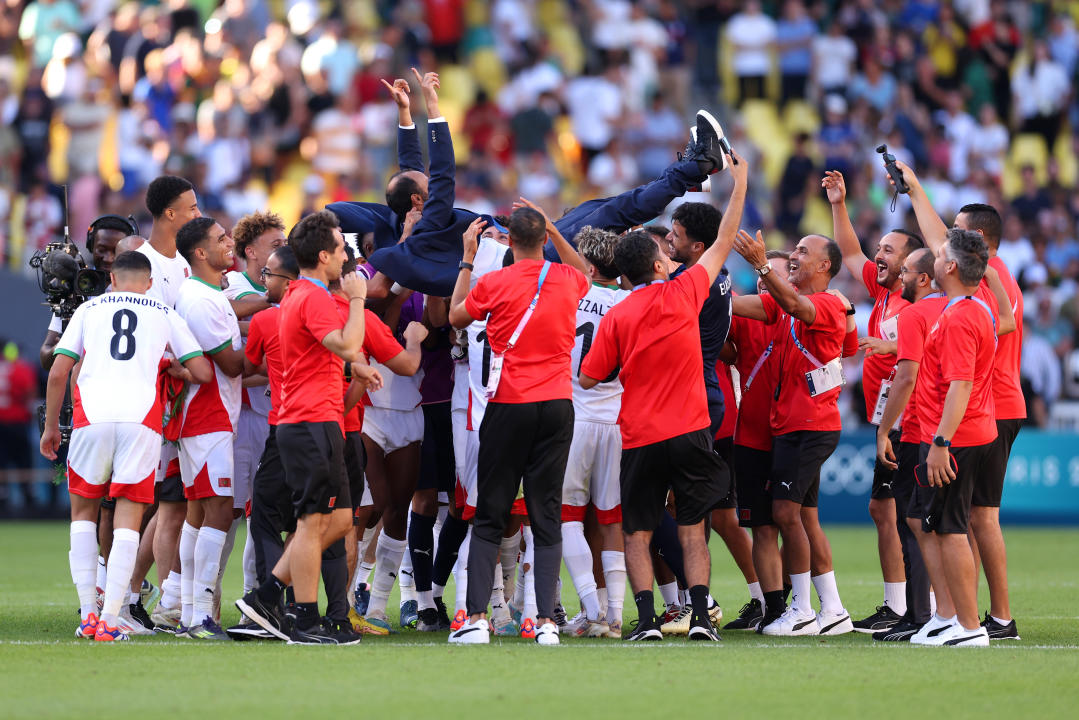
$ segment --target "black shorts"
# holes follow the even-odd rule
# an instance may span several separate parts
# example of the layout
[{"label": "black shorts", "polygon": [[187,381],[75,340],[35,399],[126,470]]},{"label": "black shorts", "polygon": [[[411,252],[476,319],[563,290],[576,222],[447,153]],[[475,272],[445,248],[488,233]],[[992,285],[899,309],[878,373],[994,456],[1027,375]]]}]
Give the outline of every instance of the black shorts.
[{"label": "black shorts", "polygon": [[156,502],[186,502],[181,475],[174,475],[164,478],[161,483],[156,483],[155,488],[155,498]]},{"label": "black shorts", "polygon": [[[716,454],[722,459],[729,469],[732,468],[733,458],[733,436],[713,440],[713,448]],[[735,509],[737,506],[737,499],[736,484],[732,479],[729,492],[719,503],[715,509]]]},{"label": "black shorts", "polygon": [[292,492],[293,503],[297,518],[312,514],[327,514],[336,509],[351,508],[349,485],[344,463],[344,439],[340,425],[336,422],[302,423],[281,424],[277,425],[276,440],[284,467],[286,483]]},{"label": "black shorts", "polygon": [[439,492],[452,493],[455,488],[456,476],[452,429],[451,402],[422,405],[424,417],[424,436],[421,447],[421,458],[419,478],[416,490],[434,489]]},{"label": "black shorts", "polygon": [[353,520],[355,525],[364,491],[364,470],[366,466],[366,454],[361,431],[346,432],[344,439],[344,460],[346,472],[348,479],[350,497],[353,501]]},{"label": "black shorts", "polygon": [[[912,494],[907,510],[907,518],[923,521],[935,496],[935,489],[918,483],[915,476]],[[918,443],[917,448],[917,458],[915,466],[925,463],[930,445],[926,443]]]},{"label": "black shorts", "polygon": [[[892,485],[893,495],[896,505],[897,518],[902,522],[903,518],[910,517],[909,512],[916,485],[914,478],[914,469],[919,462],[919,443],[901,442],[897,445],[893,445],[898,467],[894,472],[894,479]],[[917,515],[913,517],[921,517]]]},{"label": "black shorts", "polygon": [[773,461],[768,490],[773,500],[788,500],[806,507],[817,507],[821,468],[837,447],[840,435],[839,431],[818,431],[802,430],[775,436],[772,453]]},{"label": "black shorts", "polygon": [[1021,420],[1016,419],[996,420],[998,436],[993,443],[985,464],[985,470],[983,476],[975,486],[972,502],[973,506],[986,507],[1000,507],[1006,472],[1013,444],[1022,424]]},{"label": "black shorts", "polygon": [[733,467],[737,493],[739,526],[751,528],[772,524],[772,500],[768,487],[772,465],[772,452],[736,445],[733,449]]},{"label": "black shorts", "polygon": [[271,425],[252,485],[252,516],[254,525],[256,517],[262,522],[269,532],[282,533],[293,533],[296,528],[296,512],[293,504],[292,493],[285,479],[285,472],[276,438],[277,425]]},{"label": "black shorts", "polygon": [[[924,532],[933,532],[939,534],[967,534],[974,488],[984,475],[986,461],[992,449],[992,442],[981,446],[949,448],[956,465],[956,478],[941,488],[933,488],[933,497],[922,519],[922,528]],[[918,482],[925,482],[924,466],[920,466]]]},{"label": "black shorts", "polygon": [[[871,499],[891,499],[895,497],[894,490],[895,471],[882,464],[879,458],[875,462]],[[900,445],[900,431],[893,430],[888,433],[893,449],[897,452]]]},{"label": "black shorts", "polygon": [[706,518],[730,492],[731,479],[728,467],[714,451],[707,430],[702,429],[655,443],[622,451],[620,475],[621,499],[624,532],[653,531],[658,527],[665,509],[668,490],[673,490],[676,509],[676,522],[680,525],[694,525]]}]

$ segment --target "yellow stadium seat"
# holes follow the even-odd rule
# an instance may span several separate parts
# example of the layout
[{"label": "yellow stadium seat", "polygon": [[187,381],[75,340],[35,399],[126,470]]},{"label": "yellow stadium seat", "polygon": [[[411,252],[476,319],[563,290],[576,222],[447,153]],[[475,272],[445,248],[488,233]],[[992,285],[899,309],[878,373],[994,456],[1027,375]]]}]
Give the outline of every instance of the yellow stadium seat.
[{"label": "yellow stadium seat", "polygon": [[562,24],[552,28],[549,32],[548,37],[552,54],[559,59],[562,71],[568,78],[583,74],[585,62],[585,52],[577,29],[566,24]]},{"label": "yellow stadium seat", "polygon": [[1053,157],[1057,161],[1059,178],[1062,185],[1066,187],[1074,187],[1079,179],[1079,166],[1073,146],[1073,136],[1071,127],[1066,123],[1062,128],[1053,149]]},{"label": "yellow stadium seat", "polygon": [[812,104],[803,100],[792,100],[785,105],[782,116],[783,124],[787,131],[792,137],[802,131],[814,136],[818,131],[820,126],[820,118]]},{"label": "yellow stadium seat", "polygon": [[476,84],[468,68],[461,65],[447,64],[439,67],[439,72],[441,88],[439,92],[440,108],[451,103],[460,108],[468,108],[475,99]]},{"label": "yellow stadium seat", "polygon": [[1021,190],[1021,171],[1024,166],[1029,165],[1033,167],[1039,183],[1045,183],[1048,176],[1047,172],[1049,153],[1044,140],[1040,135],[1027,133],[1014,136],[1006,159],[1002,180],[1002,187],[1005,197],[1009,199],[1016,196]]},{"label": "yellow stadium seat", "polygon": [[493,47],[482,47],[476,49],[469,58],[469,67],[472,78],[476,85],[486,91],[489,97],[495,97],[506,81],[504,64]]},{"label": "yellow stadium seat", "polygon": [[742,105],[741,114],[746,133],[763,154],[763,170],[768,186],[775,186],[781,177],[791,150],[790,136],[780,119],[776,106],[773,102],[766,100],[748,100]]}]

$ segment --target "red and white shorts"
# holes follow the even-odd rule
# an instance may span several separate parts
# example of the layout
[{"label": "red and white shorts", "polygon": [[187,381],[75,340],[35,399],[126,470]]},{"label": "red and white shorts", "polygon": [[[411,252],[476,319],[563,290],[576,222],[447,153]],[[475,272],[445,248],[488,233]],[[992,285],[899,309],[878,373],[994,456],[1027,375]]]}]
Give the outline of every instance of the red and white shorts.
[{"label": "red and white shorts", "polygon": [[69,492],[90,499],[109,497],[123,497],[136,502],[149,504],[154,502],[154,483],[161,452],[162,435],[140,423],[123,423],[105,422],[75,428],[72,432],[67,459]]},{"label": "red and white shorts", "polygon": [[230,432],[221,431],[180,438],[179,461],[185,496],[189,501],[215,497],[234,497],[234,461],[233,450],[234,434]]},{"label": "red and white shorts", "polygon": [[569,454],[563,488],[562,522],[583,521],[587,505],[591,503],[595,507],[598,523],[607,525],[621,522],[620,491],[620,466],[622,445],[619,426],[611,424],[576,421],[574,425],[574,432]]}]

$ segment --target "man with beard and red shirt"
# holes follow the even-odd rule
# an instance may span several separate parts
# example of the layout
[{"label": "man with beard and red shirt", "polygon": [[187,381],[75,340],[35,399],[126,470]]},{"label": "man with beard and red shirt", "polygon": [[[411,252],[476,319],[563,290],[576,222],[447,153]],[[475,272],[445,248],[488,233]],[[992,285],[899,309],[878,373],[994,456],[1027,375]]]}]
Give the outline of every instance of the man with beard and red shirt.
[{"label": "man with beard and red shirt", "polygon": [[[880,424],[880,412],[895,374],[896,354],[880,352],[880,344],[896,342],[898,315],[910,303],[903,298],[900,271],[904,260],[909,253],[924,246],[921,237],[902,229],[891,230],[880,238],[877,252],[872,261],[864,254],[845,205],[846,189],[843,174],[837,171],[827,171],[822,181],[832,208],[835,237],[842,253],[844,264],[854,277],[861,280],[874,303],[868,324],[868,335],[861,343],[866,349],[862,380],[867,419],[872,424]],[[894,470],[877,461],[874,472],[869,511],[877,530],[878,550],[884,583],[884,601],[873,614],[853,624],[857,632],[872,633],[891,628],[906,611],[906,582],[893,485]],[[899,444],[900,429],[891,429],[893,444]]]}]

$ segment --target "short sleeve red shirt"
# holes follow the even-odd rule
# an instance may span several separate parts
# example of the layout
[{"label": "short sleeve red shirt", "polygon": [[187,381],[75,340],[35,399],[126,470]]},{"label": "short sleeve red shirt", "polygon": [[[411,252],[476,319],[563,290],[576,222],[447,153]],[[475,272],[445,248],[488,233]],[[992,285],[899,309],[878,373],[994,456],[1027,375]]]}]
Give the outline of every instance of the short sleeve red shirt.
[{"label": "short sleeve red shirt", "polygon": [[720,360],[715,364],[720,389],[723,399],[724,417],[714,439],[716,440],[732,438],[736,427],[737,405],[729,366]]},{"label": "short sleeve red shirt", "polygon": [[996,437],[995,412],[992,396],[992,368],[996,350],[994,325],[984,307],[969,298],[950,303],[931,327],[927,336],[916,390],[922,442],[930,443],[939,425],[950,383],[954,381],[972,381],[971,395],[961,422],[951,441],[954,447],[980,446],[993,441]]},{"label": "short sleeve red shirt", "polygon": [[281,311],[279,307],[270,307],[253,315],[249,324],[247,341],[244,352],[248,360],[254,365],[261,365],[264,360],[267,369],[271,400],[271,407],[268,417],[269,425],[277,425],[278,411],[281,401],[281,387],[283,372],[280,354],[279,326]]},{"label": "short sleeve red shirt", "polygon": [[505,353],[501,379],[493,401],[510,404],[537,402],[572,398],[571,355],[576,335],[576,314],[579,301],[586,295],[591,283],[584,274],[566,265],[552,262],[543,284],[536,308],[514,347],[507,353],[507,344],[535,294],[543,261],[526,259],[516,261],[513,265],[482,276],[466,298],[465,309],[476,320],[487,318],[487,338],[493,353]]},{"label": "short sleeve red shirt", "polygon": [[[868,332],[871,337],[887,340],[880,325],[898,314],[911,304],[903,299],[901,290],[890,292],[876,282],[877,268],[875,263],[867,261],[863,267],[862,280],[874,303],[868,322]],[[875,409],[882,382],[890,376],[896,363],[896,355],[866,355],[863,364],[863,388],[867,417],[871,418]]]},{"label": "short sleeve red shirt", "polygon": [[754,319],[735,316],[732,320],[729,338],[738,350],[734,368],[738,370],[742,393],[734,439],[736,445],[766,451],[772,450],[772,434],[770,423],[777,359],[778,355],[773,351],[764,359],[748,387],[747,383],[754,369],[763,356],[775,335],[776,327]]},{"label": "short sleeve red shirt", "polygon": [[[384,364],[403,350],[386,325],[372,311],[364,309],[365,317],[363,351],[366,358],[375,357],[377,362]],[[344,415],[344,429],[345,433],[361,431],[364,417],[364,402],[359,402]],[[334,294],[337,310],[343,322],[347,322],[350,304],[347,298]],[[346,385],[345,390],[346,396],[348,389]]]},{"label": "short sleeve red shirt", "polygon": [[581,374],[594,378],[606,378],[617,368],[624,390],[618,421],[624,448],[636,448],[710,427],[704,381],[698,315],[710,289],[706,269],[698,263],[671,281],[652,284],[636,290],[608,311],[598,328],[590,350],[581,367]]},{"label": "short sleeve red shirt", "polygon": [[818,367],[800,351],[792,337],[792,330],[804,347],[822,363],[827,363],[841,356],[846,330],[846,308],[840,299],[824,291],[806,296],[816,307],[816,317],[812,325],[808,326],[783,312],[772,296],[762,294],[761,299],[769,324],[776,325],[775,334],[776,344],[774,350],[779,356],[779,395],[772,405],[771,418],[772,433],[776,436],[800,430],[831,431],[842,430],[837,401],[841,388],[837,387],[814,397],[810,396],[805,374]]},{"label": "short sleeve red shirt", "polygon": [[1002,260],[996,256],[989,258],[989,265],[996,270],[1007,294],[1017,326],[1016,331],[999,337],[993,370],[993,392],[997,419],[1026,419],[1026,407],[1020,384],[1020,365],[1023,336],[1023,318],[1024,308],[1023,297],[1018,285]]},{"label": "short sleeve red shirt", "polygon": [[278,414],[278,424],[309,422],[336,422],[343,427],[343,360],[321,344],[323,339],[332,331],[342,329],[344,325],[336,309],[336,304],[327,289],[319,283],[301,277],[298,281],[292,282],[282,301],[279,334],[283,372],[281,390],[281,407]]},{"label": "short sleeve red shirt", "polygon": [[[929,330],[939,317],[948,299],[943,297],[925,297],[901,311],[898,317],[897,363],[901,361],[910,361],[921,364],[923,357],[925,340]],[[912,394],[904,410],[901,423],[901,442],[921,443],[921,426],[917,401],[917,391]]]}]

